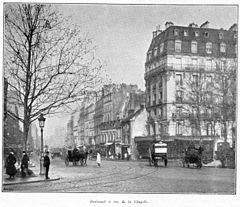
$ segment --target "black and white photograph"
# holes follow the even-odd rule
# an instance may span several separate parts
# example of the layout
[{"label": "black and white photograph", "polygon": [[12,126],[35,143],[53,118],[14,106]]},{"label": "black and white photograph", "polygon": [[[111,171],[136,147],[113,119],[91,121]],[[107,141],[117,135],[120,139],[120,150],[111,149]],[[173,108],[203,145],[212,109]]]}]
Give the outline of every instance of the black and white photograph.
[{"label": "black and white photograph", "polygon": [[[46,197],[54,193],[62,193],[58,197],[71,194],[79,196],[90,195],[88,206],[159,206],[143,196],[180,195],[200,195],[237,196],[237,150],[238,44],[238,27],[239,5],[235,3],[223,4],[164,4],[153,2],[146,3],[74,2],[51,2],[37,1],[35,2],[6,2],[2,3],[2,129],[2,195],[18,195],[22,196],[40,194]],[[127,199],[114,199],[115,195],[125,195]],[[113,199],[107,199],[102,195],[110,195]],[[131,199],[131,195],[138,195],[137,199]]]}]

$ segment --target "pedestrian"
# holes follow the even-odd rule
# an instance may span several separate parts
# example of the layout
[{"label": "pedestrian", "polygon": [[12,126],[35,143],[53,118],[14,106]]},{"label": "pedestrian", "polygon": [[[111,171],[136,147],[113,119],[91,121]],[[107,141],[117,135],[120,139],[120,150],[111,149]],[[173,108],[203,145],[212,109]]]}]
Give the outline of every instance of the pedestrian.
[{"label": "pedestrian", "polygon": [[26,152],[24,151],[23,150],[23,154],[21,162],[21,173],[22,177],[25,177],[28,173],[28,166],[29,158]]},{"label": "pedestrian", "polygon": [[13,178],[14,178],[15,174],[16,176],[17,171],[15,165],[16,161],[16,157],[15,157],[13,152],[10,152],[10,153],[7,158],[6,161],[6,174],[8,174],[10,179]]},{"label": "pedestrian", "polygon": [[101,164],[101,155],[99,151],[97,153],[97,164],[99,168]]},{"label": "pedestrian", "polygon": [[48,175],[50,163],[49,153],[47,150],[45,153],[43,166],[45,167],[45,179],[50,179]]}]

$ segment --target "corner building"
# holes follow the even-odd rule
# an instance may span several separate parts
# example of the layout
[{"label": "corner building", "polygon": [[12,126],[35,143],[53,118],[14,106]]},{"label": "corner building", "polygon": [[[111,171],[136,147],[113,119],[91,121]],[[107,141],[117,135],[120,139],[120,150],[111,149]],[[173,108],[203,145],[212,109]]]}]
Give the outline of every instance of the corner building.
[{"label": "corner building", "polygon": [[[175,157],[179,156],[183,148],[190,142],[199,142],[200,140],[210,148],[212,152],[208,152],[213,155],[213,151],[216,139],[221,138],[221,125],[217,128],[218,133],[210,134],[204,129],[200,136],[196,136],[193,129],[181,130],[184,126],[184,123],[189,119],[189,115],[182,113],[177,113],[181,116],[176,116],[177,109],[184,107],[185,91],[183,87],[188,78],[201,70],[207,77],[213,79],[217,67],[224,65],[236,65],[237,42],[237,25],[235,24],[230,27],[229,30],[209,28],[209,22],[203,23],[200,27],[192,22],[188,27],[180,26],[176,26],[171,22],[166,22],[164,32],[158,27],[153,33],[153,37],[149,48],[147,54],[145,65],[145,75],[144,75],[146,91],[146,108],[148,115],[148,119],[147,123],[149,136],[157,140],[162,140],[169,143],[170,157]],[[231,133],[229,129],[228,134]]]}]

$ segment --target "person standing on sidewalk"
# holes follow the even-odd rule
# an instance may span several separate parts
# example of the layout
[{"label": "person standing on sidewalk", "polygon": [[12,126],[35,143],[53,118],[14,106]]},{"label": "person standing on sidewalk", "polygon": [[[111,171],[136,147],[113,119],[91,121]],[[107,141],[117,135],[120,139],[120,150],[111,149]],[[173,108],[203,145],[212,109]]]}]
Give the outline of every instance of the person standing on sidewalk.
[{"label": "person standing on sidewalk", "polygon": [[28,173],[28,166],[29,158],[25,151],[23,151],[23,156],[21,162],[21,173],[22,177],[25,177]]},{"label": "person standing on sidewalk", "polygon": [[17,171],[15,165],[16,161],[16,157],[15,157],[13,152],[10,152],[10,153],[7,158],[6,161],[6,174],[10,175],[9,176],[9,178],[14,178],[15,174],[16,176]]},{"label": "person standing on sidewalk", "polygon": [[101,155],[99,151],[97,153],[97,164],[99,168],[101,164]]},{"label": "person standing on sidewalk", "polygon": [[45,177],[46,179],[50,179],[48,175],[50,163],[49,153],[47,150],[44,157],[44,161],[43,165],[45,168]]}]

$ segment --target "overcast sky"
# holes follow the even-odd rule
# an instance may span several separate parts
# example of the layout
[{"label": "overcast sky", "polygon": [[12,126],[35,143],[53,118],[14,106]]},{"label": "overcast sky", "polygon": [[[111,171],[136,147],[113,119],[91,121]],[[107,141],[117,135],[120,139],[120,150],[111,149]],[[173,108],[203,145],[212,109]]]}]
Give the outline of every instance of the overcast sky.
[{"label": "overcast sky", "polygon": [[161,29],[165,29],[165,21],[172,21],[175,25],[188,26],[189,23],[194,22],[200,26],[203,23],[208,20],[210,23],[210,27],[218,29],[222,28],[227,29],[233,24],[237,22],[237,7],[231,6],[192,6],[160,5],[105,5],[107,4],[94,5],[74,4],[70,5],[62,4],[63,10],[66,15],[71,15],[74,22],[82,26],[84,30],[89,32],[89,36],[92,37],[97,48],[98,53],[102,60],[107,60],[107,71],[114,82],[124,82],[137,84],[140,88],[144,90],[144,65],[146,57],[146,53],[152,38],[152,33],[156,28],[157,25],[161,25]]},{"label": "overcast sky", "polygon": [[[61,8],[65,15],[72,16],[72,21],[80,25],[85,32],[88,32],[94,43],[97,47],[97,54],[100,59],[107,62],[106,69],[113,82],[121,83],[122,82],[136,84],[143,90],[145,90],[144,75],[144,65],[146,57],[146,53],[152,38],[152,33],[158,24],[164,30],[166,21],[172,21],[175,25],[188,26],[192,21],[199,25],[199,26],[206,21],[210,21],[210,28],[220,29],[221,28],[228,29],[235,23],[237,23],[237,6],[208,6],[166,5],[118,5],[96,4],[60,4]],[[65,125],[69,117],[64,115],[64,121],[59,122],[58,119],[51,119],[46,126],[47,131],[52,131],[54,126],[61,123]]]}]

